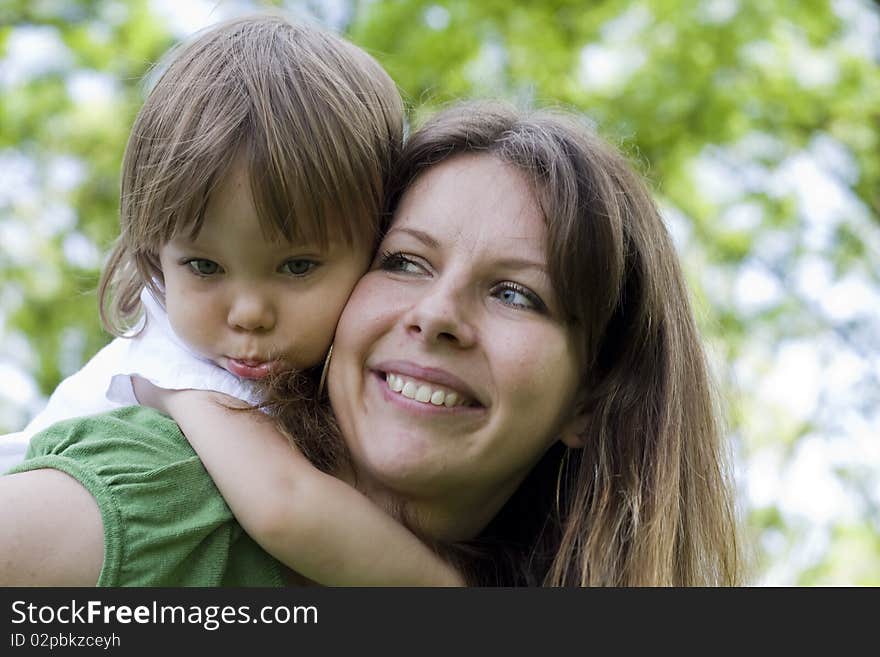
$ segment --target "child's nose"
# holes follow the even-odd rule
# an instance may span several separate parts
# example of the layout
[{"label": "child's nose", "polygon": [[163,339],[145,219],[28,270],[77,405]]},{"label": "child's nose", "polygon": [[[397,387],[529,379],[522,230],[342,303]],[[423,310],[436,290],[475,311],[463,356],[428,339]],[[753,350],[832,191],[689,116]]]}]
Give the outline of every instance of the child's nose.
[{"label": "child's nose", "polygon": [[228,315],[228,324],[235,329],[248,331],[271,330],[275,324],[275,313],[273,304],[266,298],[261,295],[253,293],[246,293],[237,295],[230,307]]}]

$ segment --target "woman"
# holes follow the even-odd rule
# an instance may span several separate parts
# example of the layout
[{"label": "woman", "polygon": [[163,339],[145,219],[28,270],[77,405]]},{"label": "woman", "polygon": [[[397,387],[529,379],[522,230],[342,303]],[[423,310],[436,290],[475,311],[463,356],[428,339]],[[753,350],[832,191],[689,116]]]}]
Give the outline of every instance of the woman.
[{"label": "woman", "polygon": [[[674,249],[649,194],[625,161],[584,127],[552,114],[523,115],[494,106],[466,106],[437,115],[408,142],[388,202],[395,219],[381,246],[378,267],[364,277],[349,300],[338,329],[329,387],[334,409],[359,475],[397,500],[418,499],[417,512],[448,520],[430,534],[454,541],[477,534],[473,579],[482,582],[564,585],[726,584],[738,582],[735,519],[705,362]],[[439,426],[430,414],[419,422],[382,404],[381,375],[419,373],[427,365],[465,379],[485,424]],[[493,295],[521,307],[507,315],[493,312],[487,299]],[[426,481],[441,503],[439,511],[425,501]],[[493,285],[509,277],[517,283]]]},{"label": "woman", "polygon": [[[674,249],[646,189],[621,157],[573,120],[546,113],[523,115],[496,105],[466,105],[439,114],[409,140],[387,198],[394,217],[371,270],[355,288],[339,323],[328,379],[330,400],[349,457],[328,466],[422,534],[449,546],[472,583],[546,585],[713,585],[739,582],[734,511],[705,364]],[[101,515],[79,483],[54,471],[35,471],[22,476],[53,478],[54,497],[27,500],[17,547],[0,556],[33,566],[21,553],[59,535],[36,536],[47,521],[61,522],[60,533],[73,539],[71,555],[53,556],[50,581],[94,582],[102,568],[101,549],[129,549],[101,533]],[[189,472],[187,486],[172,486],[162,497],[185,513],[220,497],[204,486],[206,477]],[[136,551],[153,554],[168,543],[151,544],[133,551],[126,568],[147,562]],[[291,434],[302,437],[301,404],[289,415]],[[126,418],[158,432],[159,415]],[[78,506],[61,514],[52,502],[67,498]],[[168,547],[162,567],[173,570],[180,565]],[[191,460],[191,452],[169,455],[169,465]],[[206,554],[195,562],[209,568],[218,555]],[[249,547],[236,563],[260,558]],[[138,526],[149,522],[149,514],[139,514]]]}]

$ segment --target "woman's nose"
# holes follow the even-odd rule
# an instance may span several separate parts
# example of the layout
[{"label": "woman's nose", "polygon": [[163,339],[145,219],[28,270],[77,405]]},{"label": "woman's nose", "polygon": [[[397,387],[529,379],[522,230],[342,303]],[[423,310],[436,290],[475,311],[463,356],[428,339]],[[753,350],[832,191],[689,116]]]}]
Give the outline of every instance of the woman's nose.
[{"label": "woman's nose", "polygon": [[437,283],[410,308],[405,317],[406,326],[409,333],[431,344],[446,343],[464,348],[472,346],[476,339],[476,330],[470,318],[471,314],[465,294],[452,286]]},{"label": "woman's nose", "polygon": [[275,327],[276,315],[273,303],[262,295],[251,292],[236,295],[229,308],[227,321],[231,327],[238,330],[253,331],[268,331]]}]

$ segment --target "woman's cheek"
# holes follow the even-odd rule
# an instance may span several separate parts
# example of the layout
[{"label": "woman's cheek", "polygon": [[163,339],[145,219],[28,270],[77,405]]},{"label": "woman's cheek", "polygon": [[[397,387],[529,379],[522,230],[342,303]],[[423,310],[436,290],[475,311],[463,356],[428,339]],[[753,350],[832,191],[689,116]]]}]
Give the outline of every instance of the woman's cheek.
[{"label": "woman's cheek", "polygon": [[534,330],[520,336],[515,344],[510,344],[508,353],[514,353],[515,357],[506,360],[503,371],[498,372],[498,380],[508,389],[511,402],[524,409],[530,408],[539,413],[551,412],[555,409],[562,410],[574,396],[577,378],[575,357],[564,334],[556,330]]},{"label": "woman's cheek", "polygon": [[368,274],[359,282],[345,307],[340,328],[348,328],[348,324],[355,325],[361,332],[370,333],[384,329],[390,330],[395,322],[412,302],[412,298],[416,291],[412,285],[408,286],[405,282],[389,280],[384,272],[376,271]]}]

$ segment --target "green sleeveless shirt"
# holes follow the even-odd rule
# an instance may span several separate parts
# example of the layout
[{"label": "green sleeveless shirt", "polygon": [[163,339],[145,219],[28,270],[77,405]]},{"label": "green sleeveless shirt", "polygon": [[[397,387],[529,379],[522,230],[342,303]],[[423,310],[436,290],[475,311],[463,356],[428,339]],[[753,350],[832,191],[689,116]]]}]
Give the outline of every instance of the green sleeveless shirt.
[{"label": "green sleeveless shirt", "polygon": [[283,586],[283,566],[260,548],[239,526],[202,464],[175,423],[166,416],[146,407],[132,406],[102,414],[60,422],[36,435],[31,441],[25,461],[10,470],[10,474],[45,468],[58,469],[75,478],[93,495],[101,511],[104,535],[104,560],[98,586]]}]

